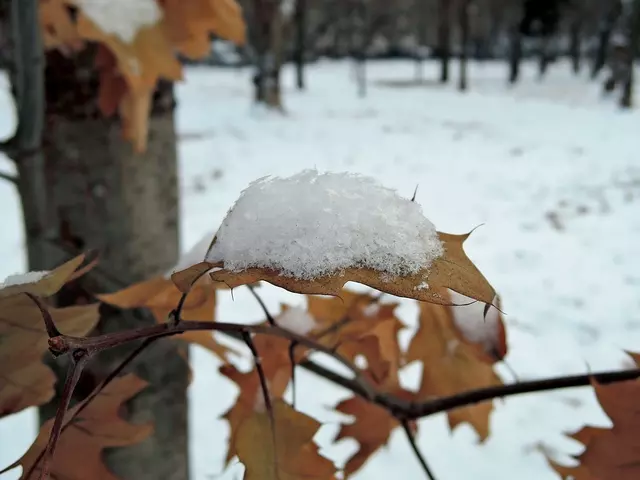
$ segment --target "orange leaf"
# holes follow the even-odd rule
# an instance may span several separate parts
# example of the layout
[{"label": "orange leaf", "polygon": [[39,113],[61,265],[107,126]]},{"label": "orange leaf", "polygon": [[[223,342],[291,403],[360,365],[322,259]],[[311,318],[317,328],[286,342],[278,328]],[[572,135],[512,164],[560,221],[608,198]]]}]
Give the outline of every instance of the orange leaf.
[{"label": "orange leaf", "polygon": [[[592,382],[598,400],[604,411],[610,418],[613,424],[612,429],[586,427],[572,437],[585,444],[586,449],[578,458],[581,464],[570,473],[578,480],[635,480],[640,477],[640,465],[638,461],[640,422],[640,408],[638,402],[640,395],[640,380],[632,380],[605,385]],[[640,365],[640,356],[631,353],[632,358]]]},{"label": "orange leaf", "polygon": [[[148,308],[154,315],[158,323],[165,323],[170,312],[176,308],[182,294],[170,280],[163,277],[156,277],[130,286],[122,290],[109,294],[97,295],[97,298],[104,302],[126,309],[135,308]],[[204,321],[214,321],[216,300],[216,291],[208,278],[204,277],[191,289],[184,303],[182,313],[182,318],[191,320]],[[226,356],[230,349],[216,342],[211,331],[193,331],[181,334],[174,337],[192,343],[196,343],[208,349],[222,360],[226,362]]]},{"label": "orange leaf", "polygon": [[83,38],[101,43],[112,51],[118,62],[118,67],[129,87],[130,93],[134,98],[140,95],[146,95],[153,91],[159,77],[165,78],[169,80],[182,80],[182,69],[180,63],[175,57],[172,46],[166,36],[162,20],[154,25],[142,27],[130,43],[124,41],[115,35],[104,32],[91,20],[81,12],[77,19],[77,27],[80,34]]},{"label": "orange leaf", "polygon": [[[222,416],[229,422],[230,432],[230,440],[226,460],[227,464],[237,453],[235,446],[235,440],[239,427],[243,420],[249,417],[256,411],[261,411],[265,409],[264,395],[261,389],[258,373],[255,368],[247,373],[240,372],[232,365],[228,364],[220,367],[220,372],[236,384],[241,389],[235,404]],[[275,399],[282,398],[291,378],[290,368],[272,368],[264,369],[268,384],[270,398]],[[284,362],[280,366],[285,367]]]},{"label": "orange leaf", "polygon": [[63,52],[80,50],[85,45],[78,32],[75,24],[72,19],[70,11],[64,0],[40,0],[39,5],[40,22],[43,35],[44,46],[48,49],[57,48]]},{"label": "orange leaf", "polygon": [[246,468],[244,480],[335,480],[336,469],[332,462],[319,454],[318,448],[312,439],[321,425],[314,419],[300,412],[295,411],[292,407],[278,399],[273,406],[273,424],[267,411],[256,411],[241,422],[234,443],[239,458]]},{"label": "orange leaf", "polygon": [[[356,417],[353,422],[342,426],[335,440],[337,441],[344,438],[354,438],[359,444],[359,449],[347,462],[344,469],[346,478],[358,471],[375,452],[387,443],[392,432],[400,423],[384,409],[370,402],[359,397],[353,397],[339,403],[336,407],[336,411]],[[397,386],[391,393],[401,398],[409,400],[413,395]],[[417,428],[414,422],[411,426],[414,432]]]},{"label": "orange leaf", "polygon": [[[472,389],[502,384],[492,367],[495,360],[486,354],[480,345],[471,343],[464,339],[454,322],[452,309],[457,307],[452,307],[422,303],[419,329],[412,340],[407,353],[407,361],[423,361],[422,377],[418,395],[418,399],[426,399],[433,396],[448,396]],[[468,422],[476,431],[483,441],[489,434],[489,417],[493,407],[493,402],[484,402],[479,404],[453,410],[447,413],[451,430],[462,422]]]},{"label": "orange leaf", "polygon": [[406,326],[393,313],[398,304],[379,304],[376,298],[368,294],[357,294],[345,289],[340,294],[340,298],[327,298],[308,296],[308,310],[320,325],[309,334],[324,345],[333,348],[352,361],[360,354],[366,358],[368,366],[367,373],[375,384],[382,389],[395,388],[400,364],[400,348],[398,344],[398,332]]},{"label": "orange leaf", "polygon": [[[48,337],[40,310],[29,297],[23,294],[27,292],[42,297],[53,295],[61,288],[63,284],[72,278],[77,267],[82,263],[84,256],[79,256],[48,273],[35,282],[0,287],[0,416],[18,412],[28,407],[41,405],[50,400],[54,394],[55,375],[42,361],[43,356],[48,350]],[[57,309],[49,308],[50,312],[58,328],[66,334],[74,336],[86,335],[98,322],[98,304]]]},{"label": "orange leaf", "polygon": [[[122,419],[119,414],[123,409],[123,404],[143,389],[147,384],[132,373],[113,381],[73,420],[60,436],[51,466],[51,478],[86,479],[117,480],[116,476],[111,473],[103,462],[103,449],[110,447],[121,447],[139,443],[151,434],[153,428],[152,424],[140,425],[133,425]],[[26,453],[16,462],[0,473],[19,466],[23,467],[22,479],[34,479],[41,469],[41,454],[45,451],[54,419],[49,419],[41,428],[36,439]],[[71,418],[77,406],[67,412],[65,419]]]},{"label": "orange leaf", "polygon": [[211,48],[210,33],[214,33],[219,37],[240,44],[244,44],[246,37],[246,28],[240,6],[233,0],[192,0],[187,2],[180,0],[160,0],[166,17],[165,25],[168,36],[179,52],[190,58],[202,57],[210,53]]}]

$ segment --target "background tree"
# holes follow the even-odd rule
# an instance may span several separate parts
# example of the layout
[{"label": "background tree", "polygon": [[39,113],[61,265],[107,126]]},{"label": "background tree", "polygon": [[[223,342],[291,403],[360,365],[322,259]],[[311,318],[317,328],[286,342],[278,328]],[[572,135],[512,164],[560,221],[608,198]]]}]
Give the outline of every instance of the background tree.
[{"label": "background tree", "polygon": [[[208,53],[210,31],[242,43],[245,34],[241,11],[232,0],[191,1],[191,10],[178,0],[150,0],[97,3],[80,0],[12,0],[10,16],[4,20],[11,30],[10,75],[20,118],[15,136],[5,145],[5,151],[15,160],[18,173],[16,181],[23,207],[29,269],[48,270],[81,251],[97,249],[103,261],[102,274],[93,273],[62,290],[57,297],[59,306],[87,303],[95,293],[107,292],[166,270],[175,263],[179,250],[178,186],[173,81],[182,78],[181,67],[173,50],[192,58]],[[185,361],[186,347],[173,342],[157,342],[146,359],[133,365],[133,370],[151,386],[126,405],[131,420],[158,419],[153,435],[134,447],[109,451],[109,467],[124,479],[188,478],[186,387],[189,382],[189,368]],[[122,313],[113,307],[104,307],[95,334],[153,323],[153,318],[140,312]],[[79,396],[94,388],[130,348],[123,348],[107,355],[83,375]],[[41,422],[49,419],[58,400],[41,408]]]}]

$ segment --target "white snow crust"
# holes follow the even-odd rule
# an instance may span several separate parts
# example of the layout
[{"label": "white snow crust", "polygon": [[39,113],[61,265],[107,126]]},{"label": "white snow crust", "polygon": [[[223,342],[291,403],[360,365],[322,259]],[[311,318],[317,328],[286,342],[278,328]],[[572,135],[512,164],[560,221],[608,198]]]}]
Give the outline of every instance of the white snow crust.
[{"label": "white snow crust", "polygon": [[0,289],[9,287],[11,286],[28,284],[37,282],[50,272],[48,271],[32,271],[27,273],[9,275],[3,282],[0,282]]},{"label": "white snow crust", "polygon": [[114,35],[126,43],[132,43],[141,28],[152,25],[159,21],[163,14],[155,0],[75,0],[78,6],[87,17],[106,33]]},{"label": "white snow crust", "polygon": [[277,325],[293,332],[299,335],[306,335],[317,326],[315,319],[303,308],[297,307],[290,307],[281,314],[276,320]]},{"label": "white snow crust", "polygon": [[284,275],[307,280],[334,273],[353,267],[366,267],[391,275],[407,275],[429,267],[432,262],[443,253],[443,248],[433,224],[423,215],[421,207],[416,203],[401,197],[393,190],[383,187],[370,177],[346,173],[319,173],[314,170],[305,170],[288,178],[266,177],[253,182],[242,193],[235,205],[228,213],[217,235],[217,239],[206,259],[213,262],[223,261],[227,270],[239,271],[252,267],[270,268],[280,271]]}]

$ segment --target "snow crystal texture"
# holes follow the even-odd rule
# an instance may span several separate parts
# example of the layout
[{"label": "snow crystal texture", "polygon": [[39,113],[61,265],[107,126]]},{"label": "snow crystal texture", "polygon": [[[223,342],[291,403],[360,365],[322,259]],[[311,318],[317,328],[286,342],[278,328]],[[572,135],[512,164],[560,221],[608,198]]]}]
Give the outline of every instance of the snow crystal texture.
[{"label": "snow crystal texture", "polygon": [[77,4],[84,14],[106,33],[114,35],[126,43],[131,43],[140,29],[157,23],[163,15],[156,0],[76,0]]},{"label": "snow crystal texture", "polygon": [[393,190],[383,187],[371,178],[347,173],[319,173],[314,170],[305,170],[289,178],[266,177],[251,183],[228,213],[217,234],[217,240],[207,255],[207,261],[223,262],[225,269],[239,271],[253,267],[274,269],[286,276],[307,280],[330,274],[334,274],[351,267],[367,267],[389,275],[407,275],[429,267],[433,261],[444,253],[434,225],[423,215],[420,205],[401,197]]},{"label": "snow crystal texture", "polygon": [[5,288],[12,286],[25,284],[34,283],[40,280],[50,272],[48,271],[33,271],[20,274],[14,274],[9,276],[2,282],[0,282],[0,289]]}]

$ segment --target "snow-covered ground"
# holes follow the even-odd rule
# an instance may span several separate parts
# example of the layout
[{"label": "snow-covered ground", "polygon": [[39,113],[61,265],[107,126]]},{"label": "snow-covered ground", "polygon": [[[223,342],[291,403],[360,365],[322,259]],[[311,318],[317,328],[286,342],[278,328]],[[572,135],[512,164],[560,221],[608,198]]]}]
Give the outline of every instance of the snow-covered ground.
[{"label": "snow-covered ground", "polygon": [[[316,64],[308,70],[308,90],[303,93],[293,90],[293,71],[284,72],[286,116],[273,115],[251,108],[250,71],[193,68],[178,89],[183,250],[188,249],[217,226],[247,183],[264,175],[289,175],[305,168],[364,173],[410,197],[418,183],[417,200],[440,231],[463,233],[483,223],[466,244],[466,251],[502,295],[510,350],[506,360],[520,380],[620,367],[626,360],[623,350],[640,350],[640,110],[621,113],[613,99],[601,99],[600,84],[572,76],[565,65],[554,65],[545,81],[539,83],[532,68],[525,68],[525,79],[513,89],[506,86],[504,64],[472,65],[470,91],[465,94],[435,84],[407,85],[414,76],[412,63],[386,62],[367,66],[370,80],[367,98],[358,98],[350,64],[344,62]],[[437,478],[446,480],[492,479],[550,480],[556,478],[547,465],[543,451],[564,462],[580,445],[563,437],[563,432],[576,430],[586,422],[609,425],[588,388],[516,397],[496,403],[491,437],[481,446],[471,429],[463,425],[450,435],[443,414],[422,421],[418,440]],[[223,473],[227,426],[218,418],[233,402],[236,389],[216,372],[219,362],[198,347],[193,350],[195,377],[190,391],[193,479],[238,479],[242,469],[238,464]],[[329,445],[343,417],[332,412],[330,407],[346,396],[345,392],[302,372],[299,377],[297,406],[325,423],[316,438],[326,454],[341,462],[354,450],[354,441]],[[24,269],[19,203],[12,186],[0,181],[3,229],[0,239],[0,278]],[[355,478],[377,480],[398,477],[417,480],[423,475],[401,432],[394,432],[389,446],[376,455]],[[16,459],[36,434],[32,411],[0,421],[0,467]],[[234,296],[222,294],[217,317],[225,321],[260,320],[260,309],[242,288]],[[260,288],[269,308],[276,313],[281,301],[303,306],[303,298],[269,286]],[[406,300],[398,311],[403,320],[414,325],[418,308]],[[425,78],[437,78],[436,65],[427,64]],[[411,368],[403,380],[414,383],[419,372]],[[506,368],[499,370],[507,382],[515,380]],[[8,116],[9,104],[2,97],[2,116]],[[9,164],[0,159],[0,169],[8,170]]]}]

